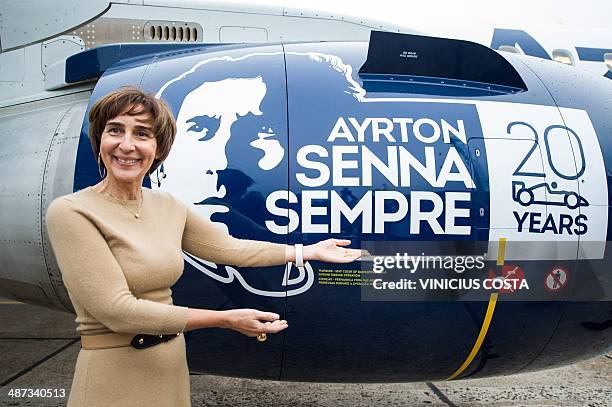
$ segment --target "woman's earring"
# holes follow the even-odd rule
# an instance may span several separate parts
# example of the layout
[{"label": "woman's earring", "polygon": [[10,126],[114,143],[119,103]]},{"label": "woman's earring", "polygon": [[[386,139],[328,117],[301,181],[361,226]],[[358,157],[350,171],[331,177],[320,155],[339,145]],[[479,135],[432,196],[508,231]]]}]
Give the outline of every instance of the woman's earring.
[{"label": "woman's earring", "polygon": [[160,166],[160,172],[162,179],[165,179],[167,175],[166,174],[164,168],[164,166],[163,161]]},{"label": "woman's earring", "polygon": [[[99,174],[101,179],[103,179],[106,175],[106,169],[101,163],[101,154],[99,151],[98,157],[98,161],[97,159]],[[102,173],[102,168],[104,171],[104,173]]]}]

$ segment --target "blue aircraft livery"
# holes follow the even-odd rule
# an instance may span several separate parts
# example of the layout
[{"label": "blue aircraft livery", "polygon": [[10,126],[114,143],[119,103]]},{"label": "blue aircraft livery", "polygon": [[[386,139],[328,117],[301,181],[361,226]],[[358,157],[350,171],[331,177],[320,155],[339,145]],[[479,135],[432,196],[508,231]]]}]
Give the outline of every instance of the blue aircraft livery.
[{"label": "blue aircraft livery", "polygon": [[[477,240],[496,242],[502,237],[518,242],[506,254],[506,259],[574,259],[578,250],[583,258],[603,258],[606,237],[608,194],[602,152],[586,111],[549,106],[474,99],[417,98],[383,90],[369,94],[356,72],[363,61],[351,54],[284,50],[279,46],[264,46],[254,50],[244,49],[181,56],[180,63],[172,56],[160,57],[146,71],[139,67],[107,72],[107,77],[135,74],[142,85],[170,103],[177,119],[177,137],[164,166],[165,176],[159,186],[153,181],[152,186],[169,192],[236,237],[283,242],[311,242],[338,235],[358,241]],[[186,263],[220,283],[239,283],[244,290],[259,296],[280,297],[302,294],[312,287],[315,277],[313,268],[278,267],[275,282],[235,267],[214,264],[185,253]],[[565,242],[562,250],[549,243],[544,250],[533,242]],[[96,95],[110,90],[98,84]],[[495,257],[497,248],[491,245],[488,253]]]},{"label": "blue aircraft livery", "polygon": [[[519,89],[496,88],[495,75],[480,83],[454,79],[365,72],[368,43],[301,44],[214,46],[139,57],[120,62],[104,73],[91,96],[90,104],[119,86],[136,84],[168,102],[177,120],[177,136],[162,170],[145,179],[145,186],[169,192],[237,238],[308,244],[330,237],[351,239],[351,246],[404,244],[410,246],[473,248],[494,267],[484,269],[481,278],[493,281],[519,275],[529,282],[530,290],[500,289],[495,315],[476,358],[458,377],[488,376],[542,368],[600,352],[609,346],[609,303],[598,285],[584,297],[579,275],[609,278],[605,255],[610,206],[605,164],[612,162],[609,136],[608,79],[584,76],[587,97],[573,87],[574,69],[561,64],[503,53],[503,61],[516,71],[526,86]],[[256,378],[321,381],[417,381],[446,379],[463,364],[473,347],[490,304],[486,298],[457,290],[426,290],[415,300],[394,301],[384,295],[368,301],[360,281],[364,261],[342,265],[309,260],[303,268],[290,265],[245,268],[213,263],[184,252],[185,270],[172,289],[174,304],[206,309],[255,308],[278,313],[291,327],[261,343],[232,331],[216,329],[193,330],[185,336],[191,371]],[[79,144],[73,187],[78,190],[100,181],[87,136],[88,126],[85,120]],[[504,266],[495,267],[501,238],[506,239]],[[395,63],[425,57],[407,48]],[[465,271],[462,282],[476,276]]]}]

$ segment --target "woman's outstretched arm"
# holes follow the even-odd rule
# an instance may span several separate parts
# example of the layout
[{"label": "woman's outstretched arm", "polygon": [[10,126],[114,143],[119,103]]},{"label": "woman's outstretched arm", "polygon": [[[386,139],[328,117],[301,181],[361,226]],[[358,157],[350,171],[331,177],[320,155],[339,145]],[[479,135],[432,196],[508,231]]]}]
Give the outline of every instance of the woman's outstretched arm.
[{"label": "woman's outstretched arm", "polygon": [[[266,266],[279,265],[296,261],[296,248],[292,245],[280,244],[262,241],[242,239],[237,239],[226,233],[212,222],[197,215],[191,209],[187,208],[186,222],[183,235],[182,246],[185,251],[203,259],[216,263],[234,265],[243,267],[250,266]],[[361,250],[342,247],[350,244],[350,240],[338,239],[328,239],[312,245],[303,246],[303,261],[316,260],[337,263],[349,263],[361,257]]]},{"label": "woman's outstretched arm", "polygon": [[286,262],[287,245],[260,241],[234,238],[212,222],[197,215],[191,209],[187,208],[186,219],[182,241],[183,250],[200,258],[216,263],[245,267],[250,266],[265,266],[280,265]]},{"label": "woman's outstretched arm", "polygon": [[211,327],[232,329],[248,336],[256,336],[262,333],[276,333],[288,327],[287,321],[281,320],[278,314],[251,309],[237,309],[222,311],[215,311],[211,310],[190,308],[188,312],[188,321],[185,328],[186,331],[203,328],[211,328]]}]

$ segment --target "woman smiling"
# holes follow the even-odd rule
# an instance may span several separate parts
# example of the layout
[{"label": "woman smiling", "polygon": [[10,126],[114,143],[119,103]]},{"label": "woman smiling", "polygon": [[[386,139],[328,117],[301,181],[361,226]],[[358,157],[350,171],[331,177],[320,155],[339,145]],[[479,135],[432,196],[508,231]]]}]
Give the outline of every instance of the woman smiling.
[{"label": "woman smiling", "polygon": [[158,167],[168,155],[176,132],[174,118],[165,103],[135,88],[122,88],[103,97],[91,107],[89,136],[103,181],[91,187],[57,199],[50,206],[47,213],[48,231],[63,279],[76,313],[77,332],[81,335],[82,348],[78,356],[68,406],[114,406],[137,405],[160,406],[190,406],[189,378],[183,332],[195,329],[215,327],[231,329],[259,339],[287,328],[288,324],[276,314],[253,309],[207,310],[173,305],[171,287],[183,272],[182,250],[212,262],[248,267],[275,265],[291,262],[299,264],[307,260],[350,262],[360,257],[360,250],[343,248],[349,241],[331,239],[304,247],[233,238],[208,221],[197,216],[185,205],[168,193],[142,188],[144,178]]}]

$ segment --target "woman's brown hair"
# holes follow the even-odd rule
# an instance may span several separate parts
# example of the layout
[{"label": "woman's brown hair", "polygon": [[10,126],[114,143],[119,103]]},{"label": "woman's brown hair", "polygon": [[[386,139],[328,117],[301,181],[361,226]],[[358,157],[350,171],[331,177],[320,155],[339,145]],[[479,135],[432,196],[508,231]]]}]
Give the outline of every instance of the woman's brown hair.
[{"label": "woman's brown hair", "polygon": [[104,96],[93,105],[89,113],[89,138],[95,157],[99,156],[101,136],[108,121],[120,115],[125,114],[132,116],[142,114],[148,114],[157,143],[156,157],[148,171],[149,175],[156,170],[159,166],[168,156],[176,134],[176,125],[174,117],[170,108],[163,100],[157,98],[152,94],[146,93],[136,87],[129,86],[120,88]]}]

